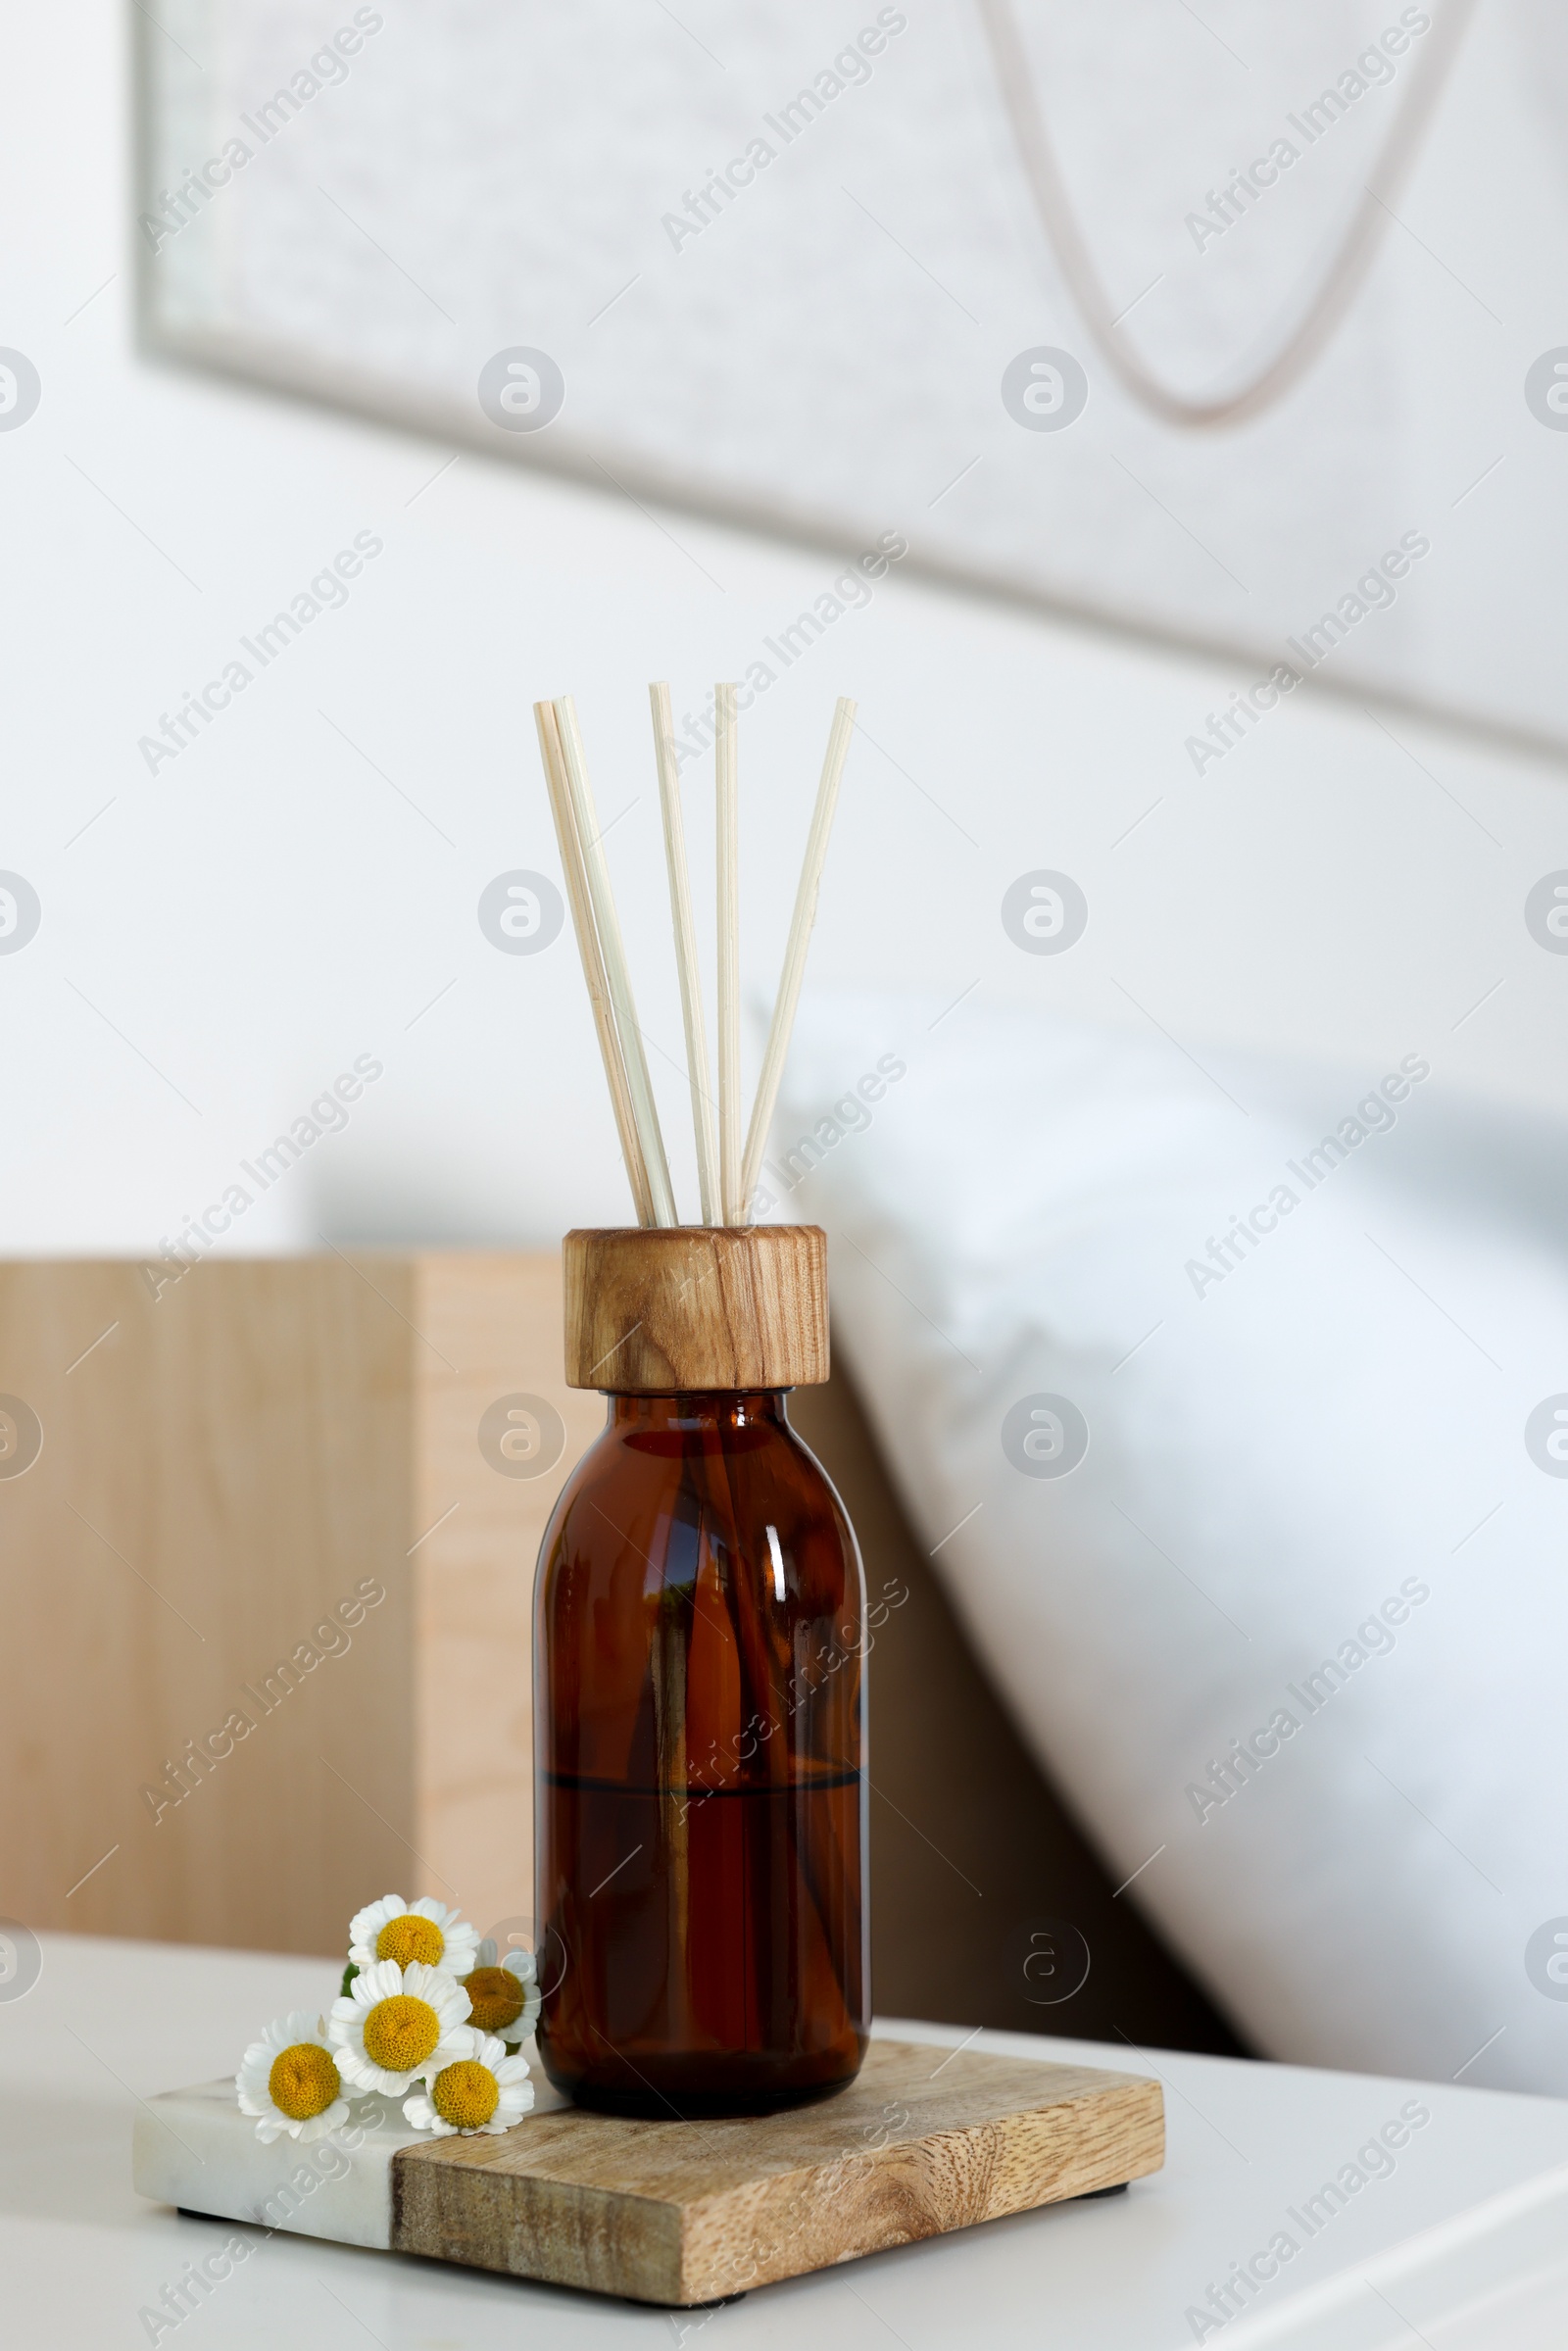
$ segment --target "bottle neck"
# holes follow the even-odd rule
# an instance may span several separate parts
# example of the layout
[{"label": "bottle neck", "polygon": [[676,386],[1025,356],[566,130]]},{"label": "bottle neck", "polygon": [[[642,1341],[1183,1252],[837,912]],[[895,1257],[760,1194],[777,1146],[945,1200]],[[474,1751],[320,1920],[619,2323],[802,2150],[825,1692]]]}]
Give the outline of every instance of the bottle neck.
[{"label": "bottle neck", "polygon": [[763,1425],[787,1425],[784,1389],[730,1392],[698,1392],[661,1396],[608,1394],[609,1427],[627,1431],[725,1435]]}]

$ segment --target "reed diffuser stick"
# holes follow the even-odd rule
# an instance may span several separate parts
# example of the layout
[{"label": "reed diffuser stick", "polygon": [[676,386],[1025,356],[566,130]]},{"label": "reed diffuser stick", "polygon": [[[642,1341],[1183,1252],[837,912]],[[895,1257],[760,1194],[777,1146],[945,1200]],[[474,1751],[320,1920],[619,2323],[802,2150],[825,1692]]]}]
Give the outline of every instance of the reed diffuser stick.
[{"label": "reed diffuser stick", "polygon": [[720,684],[715,687],[715,769],[717,871],[717,1057],[721,1216],[726,1228],[745,1223],[742,1186],[739,983],[738,821],[736,685]]},{"label": "reed diffuser stick", "polygon": [[670,1228],[679,1222],[641,1032],[636,1015],[627,963],[572,697],[565,695],[555,702],[559,734],[615,1026],[623,1054],[635,1127],[648,1176],[655,1224]]},{"label": "reed diffuser stick", "polygon": [[640,1224],[649,1227],[655,1222],[652,1193],[634,1117],[624,1059],[616,1031],[560,737],[555,706],[546,700],[533,705],[541,754],[576,937],[623,1157]]},{"label": "reed diffuser stick", "polygon": [[711,1226],[722,1222],[718,1178],[718,1146],[685,842],[671,701],[667,683],[651,684],[650,692],[676,957],[679,976],[703,1223]]},{"label": "reed diffuser stick", "polygon": [[819,785],[745,1152],[735,1222],[749,1222],[798,1005],[823,868],[845,762],[853,735],[857,707],[853,699],[838,699]]}]

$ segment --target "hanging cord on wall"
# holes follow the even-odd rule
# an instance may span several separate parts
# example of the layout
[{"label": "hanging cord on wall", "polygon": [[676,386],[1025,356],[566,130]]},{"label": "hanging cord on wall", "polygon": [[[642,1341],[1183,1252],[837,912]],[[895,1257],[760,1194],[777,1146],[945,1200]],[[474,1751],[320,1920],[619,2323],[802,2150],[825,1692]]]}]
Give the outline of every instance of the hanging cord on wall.
[{"label": "hanging cord on wall", "polygon": [[1072,208],[1036,94],[1034,78],[1009,0],[976,0],[1018,155],[1045,231],[1087,328],[1126,391],[1166,423],[1200,428],[1237,424],[1278,402],[1305,374],[1344,316],[1364,275],[1391,215],[1387,207],[1415,159],[1474,7],[1474,0],[1448,0],[1349,222],[1316,291],[1277,354],[1246,384],[1210,398],[1190,398],[1172,390],[1152,373],[1121,331]]}]

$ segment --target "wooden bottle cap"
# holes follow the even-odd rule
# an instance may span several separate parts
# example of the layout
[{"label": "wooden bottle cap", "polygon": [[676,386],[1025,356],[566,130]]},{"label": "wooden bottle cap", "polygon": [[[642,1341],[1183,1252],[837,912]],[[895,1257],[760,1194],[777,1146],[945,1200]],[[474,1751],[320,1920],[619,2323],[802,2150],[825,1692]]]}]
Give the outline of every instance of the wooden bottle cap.
[{"label": "wooden bottle cap", "polygon": [[829,1375],[825,1233],[815,1226],[684,1227],[573,1230],[564,1240],[566,1381],[569,1386],[635,1395],[769,1389],[825,1383]]}]

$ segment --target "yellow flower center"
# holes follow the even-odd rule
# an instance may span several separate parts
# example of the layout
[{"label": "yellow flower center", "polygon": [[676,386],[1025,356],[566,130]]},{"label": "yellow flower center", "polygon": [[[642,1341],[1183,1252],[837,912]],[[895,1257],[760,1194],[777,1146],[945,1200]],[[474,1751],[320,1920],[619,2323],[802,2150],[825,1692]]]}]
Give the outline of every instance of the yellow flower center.
[{"label": "yellow flower center", "polygon": [[462,1980],[470,1999],[472,2025],[482,2031],[503,2036],[521,2015],[526,2004],[526,1996],[515,1976],[502,1967],[478,1968]]},{"label": "yellow flower center", "polygon": [[440,2022],[435,2010],[425,2001],[402,1993],[382,2000],[368,2010],[364,2029],[364,2048],[369,2061],[389,2073],[406,2074],[424,2062],[432,2054],[440,2038]]},{"label": "yellow flower center", "polygon": [[416,1961],[438,1967],[445,1949],[445,1939],[441,1930],[431,1919],[418,1915],[407,1913],[387,1923],[376,1937],[375,1954],[378,1960],[393,1960],[404,1969]]},{"label": "yellow flower center", "polygon": [[275,2108],[291,2121],[304,2122],[324,2112],[339,2096],[341,2084],[338,2067],[327,2050],[314,2043],[293,2043],[274,2059],[269,2075],[269,2094]]},{"label": "yellow flower center", "polygon": [[466,2060],[451,2064],[437,2075],[431,2093],[432,2103],[439,2117],[457,2130],[475,2130],[492,2120],[500,2100],[500,2087],[490,2070],[476,2061]]}]

